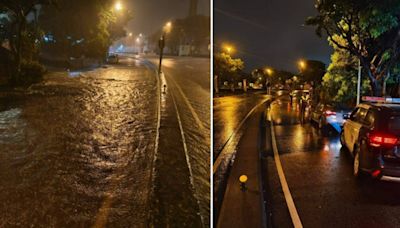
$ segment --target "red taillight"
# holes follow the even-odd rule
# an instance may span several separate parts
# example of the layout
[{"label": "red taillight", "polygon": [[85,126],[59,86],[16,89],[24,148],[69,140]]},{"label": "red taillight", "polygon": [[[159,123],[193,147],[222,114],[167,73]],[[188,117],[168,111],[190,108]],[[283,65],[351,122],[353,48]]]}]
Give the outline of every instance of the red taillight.
[{"label": "red taillight", "polygon": [[397,144],[398,140],[399,139],[395,136],[382,134],[378,134],[374,133],[376,134],[370,134],[369,137],[369,141],[370,145],[375,147],[379,147],[383,145],[389,146],[393,146]]},{"label": "red taillight", "polygon": [[326,113],[324,114],[328,116],[332,115],[336,115],[336,112],[328,110],[323,113]]}]

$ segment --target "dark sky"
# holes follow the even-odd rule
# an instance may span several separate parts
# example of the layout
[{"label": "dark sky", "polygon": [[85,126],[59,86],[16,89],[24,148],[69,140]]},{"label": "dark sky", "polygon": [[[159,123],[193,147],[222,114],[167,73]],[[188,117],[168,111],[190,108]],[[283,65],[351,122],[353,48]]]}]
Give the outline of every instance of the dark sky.
[{"label": "dark sky", "polygon": [[321,39],[315,35],[314,28],[303,25],[306,18],[316,14],[314,6],[315,0],[214,0],[214,41],[216,49],[220,47],[222,42],[228,42],[234,45],[237,50],[233,57],[240,57],[245,61],[246,71],[250,71],[256,67],[269,66],[280,69],[289,70],[296,72],[297,70],[296,62],[301,58],[319,60],[328,64],[330,59],[331,49],[328,45],[326,39]]},{"label": "dark sky", "polygon": [[[172,20],[178,18],[183,18],[188,15],[190,0],[121,0],[122,3],[126,2],[129,4],[129,8],[133,13],[133,18],[127,27],[127,30],[129,30],[135,34],[143,33],[147,35],[151,34],[164,25],[167,21]],[[205,15],[210,15],[210,0],[199,0],[198,13]]]}]

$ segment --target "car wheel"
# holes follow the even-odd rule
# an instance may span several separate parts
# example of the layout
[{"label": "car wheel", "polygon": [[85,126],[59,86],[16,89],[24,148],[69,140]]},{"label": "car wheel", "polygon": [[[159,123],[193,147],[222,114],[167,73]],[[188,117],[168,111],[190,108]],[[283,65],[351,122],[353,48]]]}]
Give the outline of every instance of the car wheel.
[{"label": "car wheel", "polygon": [[361,176],[360,173],[360,148],[358,145],[355,149],[354,153],[353,168],[353,174],[355,177],[359,177]]}]

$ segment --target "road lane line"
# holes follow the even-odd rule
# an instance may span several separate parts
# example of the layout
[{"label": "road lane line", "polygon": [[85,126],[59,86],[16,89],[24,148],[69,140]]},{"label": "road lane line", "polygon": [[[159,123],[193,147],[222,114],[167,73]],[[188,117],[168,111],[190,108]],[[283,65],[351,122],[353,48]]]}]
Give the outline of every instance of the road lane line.
[{"label": "road lane line", "polygon": [[[172,101],[173,101],[176,112],[177,118],[178,121],[181,134],[182,142],[185,154],[186,160],[187,165],[189,170],[189,177],[193,193],[196,199],[199,209],[200,211],[200,203],[198,194],[197,194],[194,182],[193,175],[192,167],[190,161],[189,152],[188,154],[186,139],[184,131],[183,126],[176,101],[173,93],[171,93]],[[204,219],[202,214],[200,212],[200,218],[202,223],[202,227],[204,227]]]},{"label": "road lane line", "polygon": [[[228,145],[230,141],[234,138],[242,127],[242,126],[246,121],[252,114],[256,109],[262,105],[267,101],[271,98],[270,97],[263,100],[251,109],[247,114],[242,120],[239,124],[238,127],[236,127],[234,131],[230,136],[227,141],[224,145],[222,151],[221,149],[221,153],[227,144]],[[222,156],[218,156],[218,157],[214,163],[213,166],[213,173],[215,174],[218,169],[218,168],[222,162],[223,159]],[[222,155],[222,154],[223,153],[219,154]]]},{"label": "road lane line", "polygon": [[208,142],[209,140],[209,138],[205,136],[207,135],[206,132],[207,131],[195,110],[194,109],[186,95],[184,93],[180,86],[178,84],[173,77],[168,77],[173,83],[182,97],[186,105],[188,106],[191,113],[194,118],[196,123],[199,127],[203,135],[206,139]]},{"label": "road lane line", "polygon": [[285,198],[293,224],[295,228],[302,228],[303,226],[302,224],[296,208],[295,205],[294,201],[290,192],[289,187],[284,174],[283,167],[282,167],[278,151],[276,139],[274,129],[273,120],[270,111],[268,113],[271,129],[272,146],[273,148],[274,158],[280,181]]}]

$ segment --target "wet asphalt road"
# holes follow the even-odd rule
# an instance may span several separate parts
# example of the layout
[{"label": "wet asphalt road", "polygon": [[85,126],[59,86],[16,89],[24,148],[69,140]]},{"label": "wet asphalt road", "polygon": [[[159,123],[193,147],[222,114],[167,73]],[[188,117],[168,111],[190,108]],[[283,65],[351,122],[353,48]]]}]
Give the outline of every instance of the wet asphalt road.
[{"label": "wet asphalt road", "polygon": [[[279,153],[285,175],[300,218],[304,227],[400,227],[400,183],[377,181],[369,179],[356,180],[352,175],[352,158],[345,151],[341,151],[341,146],[338,134],[330,134],[324,135],[313,125],[308,123],[303,125],[299,123],[298,112],[294,106],[289,106],[289,97],[281,97],[274,102],[271,107]],[[292,224],[272,155],[267,158],[266,180],[269,209],[272,214],[272,221],[273,227],[292,227]]]},{"label": "wet asphalt road", "polygon": [[213,137],[214,138],[213,145],[213,156],[215,160],[218,156],[228,140],[232,135],[235,130],[239,127],[240,123],[246,116],[250,112],[253,107],[262,102],[269,96],[263,93],[254,94],[250,93],[248,94],[231,96],[213,97],[213,126],[214,130]]},{"label": "wet asphalt road", "polygon": [[[179,224],[198,228],[208,221],[204,212],[210,209],[203,204],[209,199],[208,193],[204,195],[200,194],[205,188],[209,188],[208,178],[199,167],[208,166],[204,161],[206,140],[200,141],[197,147],[191,147],[191,138],[204,133],[197,133],[188,119],[188,114],[179,111],[183,129],[192,129],[193,133],[188,130],[185,133],[191,159],[185,154],[181,138],[182,134],[178,125],[177,113],[172,102],[170,92],[164,95],[160,107],[158,100],[159,89],[154,67],[145,60],[131,58],[123,58],[120,64],[104,69],[98,69],[80,74],[53,73],[47,76],[45,82],[31,87],[25,91],[10,94],[0,97],[0,227],[16,226],[21,227],[143,227],[150,225],[161,226],[175,226]],[[206,99],[205,92],[199,89],[193,89],[193,93],[198,92],[197,96]],[[206,75],[209,68],[198,68],[194,71],[202,72]],[[181,110],[185,109],[177,95],[176,102]],[[160,127],[158,130],[158,120],[159,106],[161,117]],[[163,198],[158,193],[167,192],[168,197]],[[174,191],[176,186],[180,186],[181,192]],[[186,75],[200,76],[199,72]],[[173,69],[182,68],[178,63]],[[206,122],[210,119],[200,116]]]},{"label": "wet asphalt road", "polygon": [[[173,57],[166,57],[163,61],[163,66],[162,70],[165,76],[166,90],[165,98],[167,102],[176,104],[176,108],[169,107],[171,113],[179,113],[181,128],[173,132],[169,131],[164,132],[168,141],[180,144],[181,151],[175,150],[166,158],[161,157],[158,161],[160,169],[156,188],[157,204],[163,205],[162,210],[157,211],[162,216],[169,213],[170,220],[177,221],[171,224],[181,227],[199,227],[199,222],[208,228],[210,217],[210,129],[210,82],[209,78],[210,58],[197,58],[185,57],[181,58]],[[186,173],[190,178],[190,182],[183,185],[176,181],[182,173]],[[186,162],[182,160],[179,165],[170,161],[171,156],[176,158],[179,156],[183,159],[182,155],[186,156]],[[157,227],[165,227],[168,223],[160,221],[162,223],[156,223]],[[158,59],[149,57],[151,62],[158,65]],[[170,189],[166,189],[165,186],[170,186]],[[187,149],[182,147],[183,143]],[[173,200],[174,204],[169,203]]]}]

